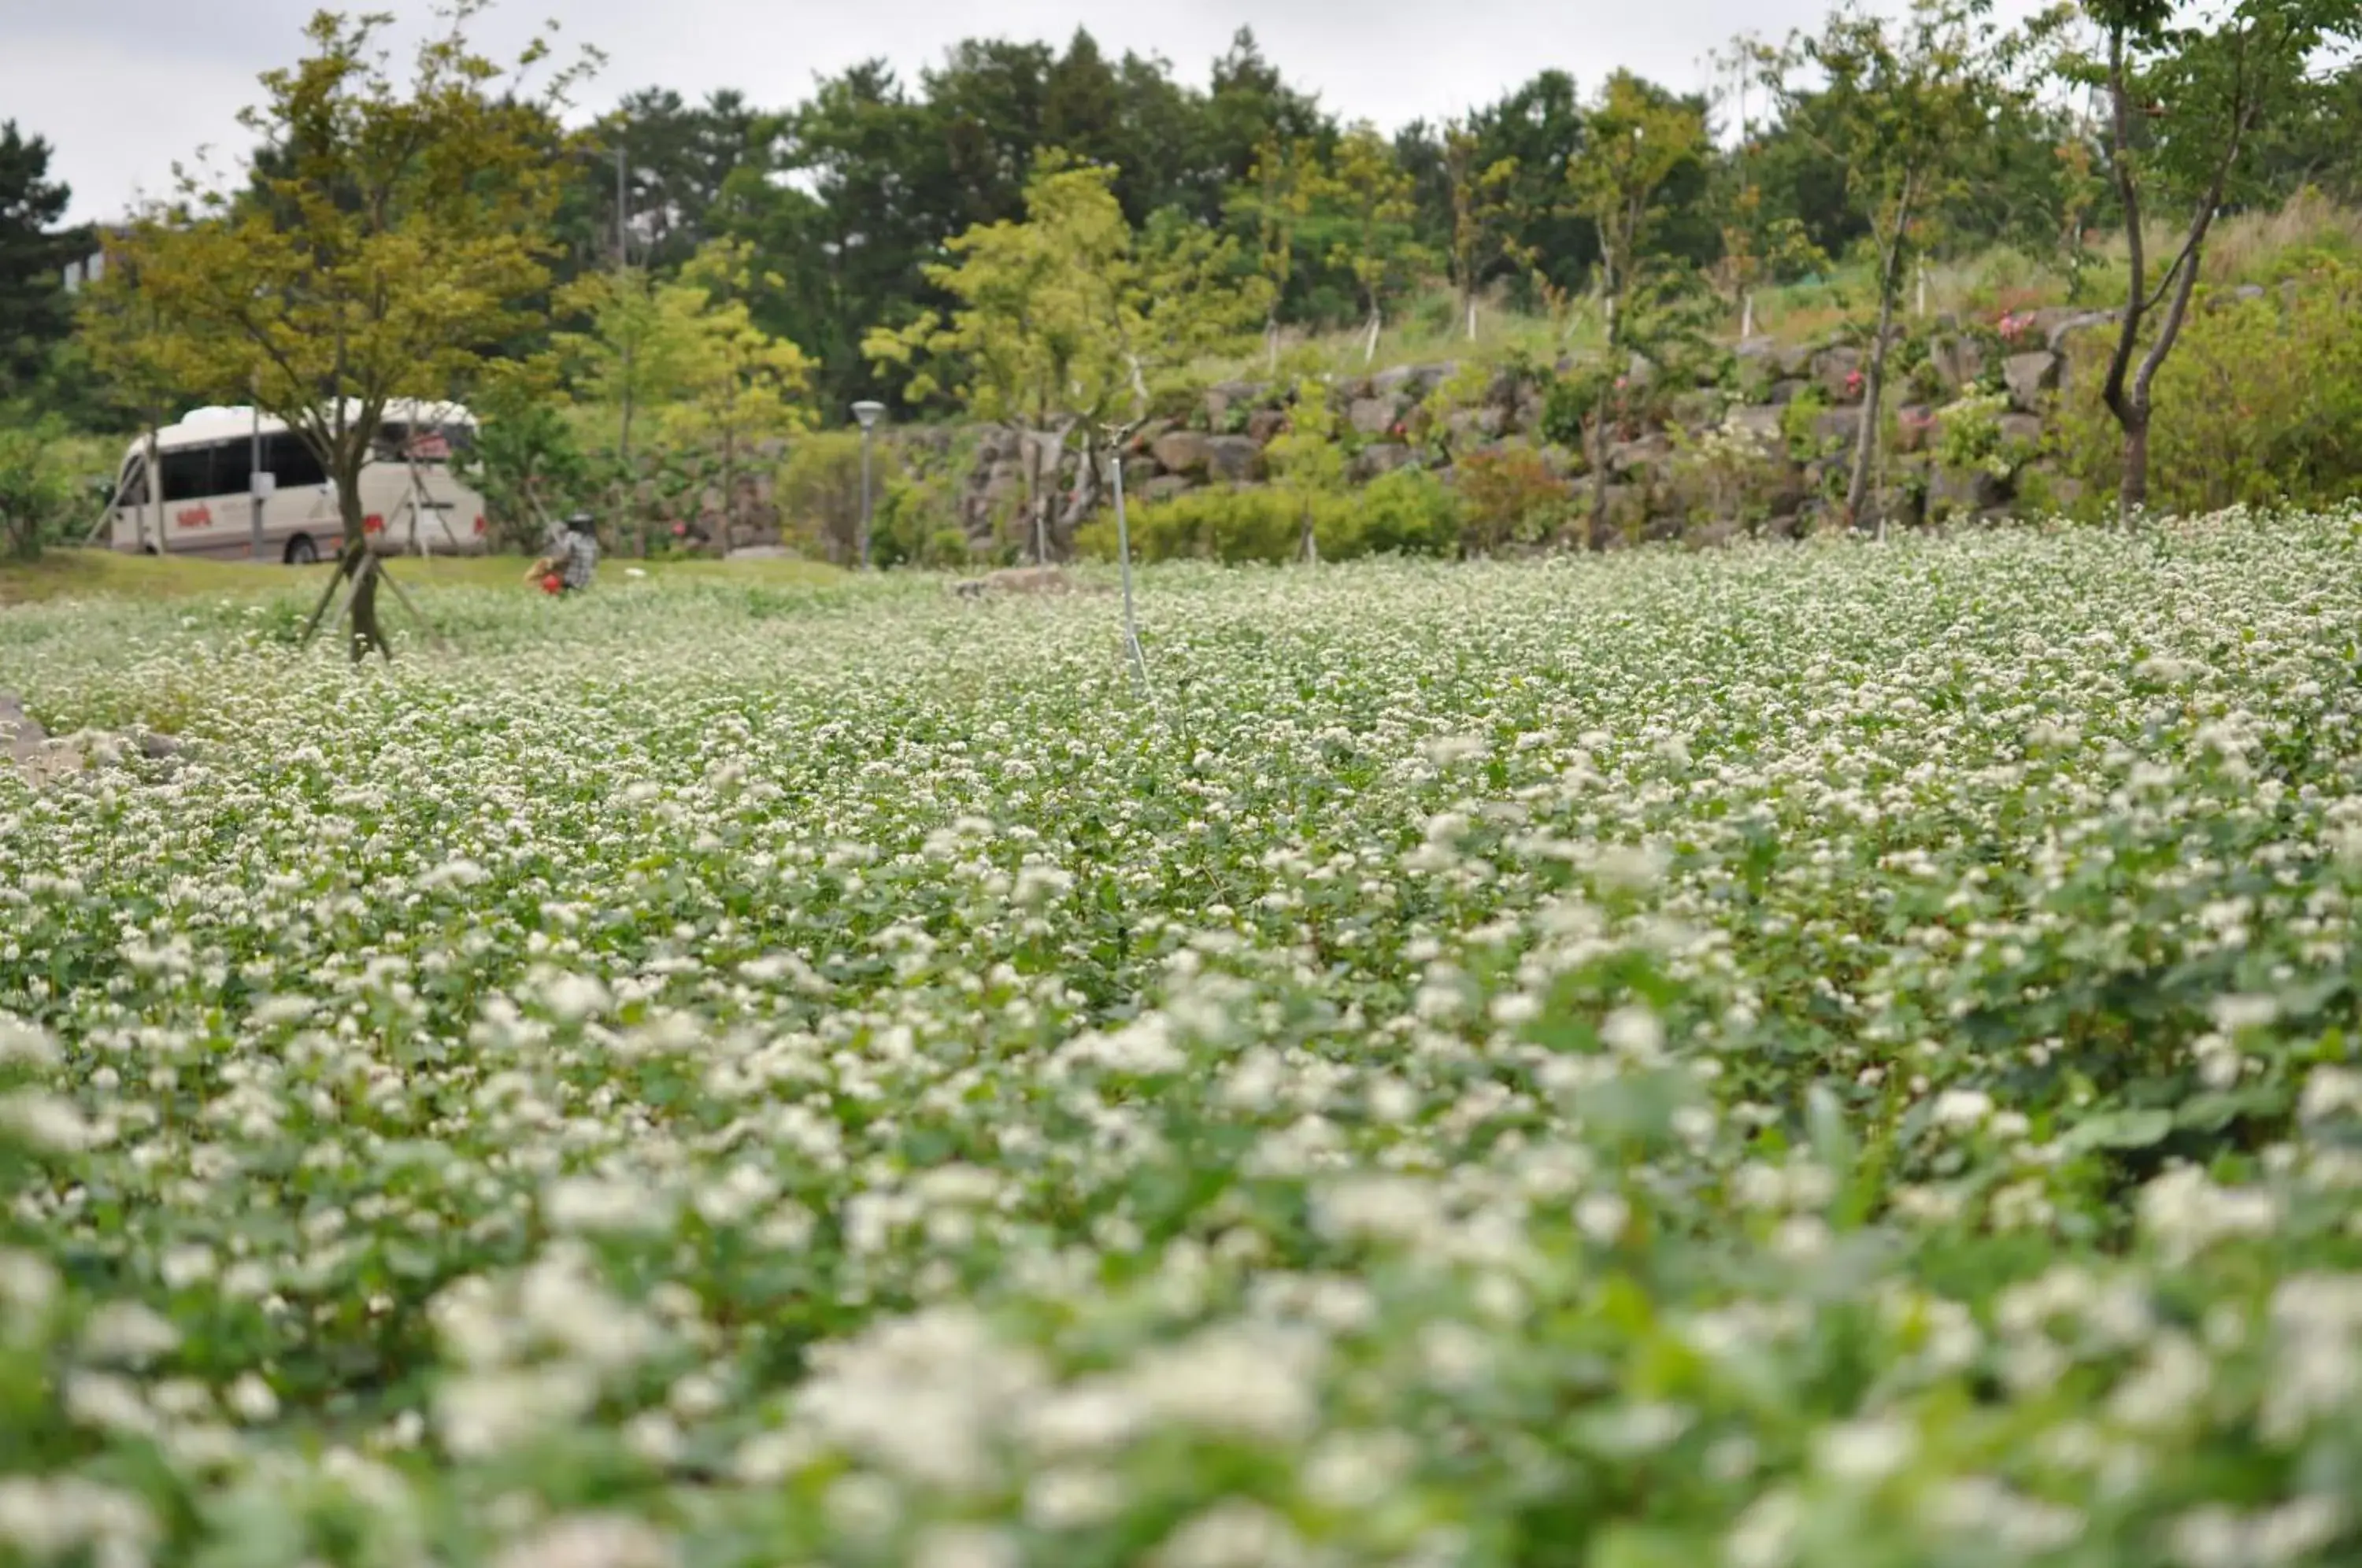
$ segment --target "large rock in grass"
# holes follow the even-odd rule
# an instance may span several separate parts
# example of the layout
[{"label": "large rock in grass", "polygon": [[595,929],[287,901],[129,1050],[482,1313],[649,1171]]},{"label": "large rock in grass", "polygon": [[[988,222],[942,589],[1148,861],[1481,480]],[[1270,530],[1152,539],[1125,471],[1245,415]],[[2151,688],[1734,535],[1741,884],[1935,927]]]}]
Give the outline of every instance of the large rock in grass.
[{"label": "large rock in grass", "polygon": [[1934,338],[1929,345],[1929,360],[1936,375],[1946,389],[1956,393],[1979,380],[1984,374],[1985,363],[1983,348],[1973,338],[1959,335],[1944,335]]},{"label": "large rock in grass", "polygon": [[1815,419],[1815,433],[1816,440],[1826,447],[1834,444],[1848,452],[1859,439],[1864,413],[1860,405],[1827,409]]},{"label": "large rock in grass", "polygon": [[1364,436],[1374,436],[1387,435],[1397,422],[1399,404],[1392,395],[1375,395],[1353,399],[1348,409],[1348,419],[1353,430]]},{"label": "large rock in grass", "polygon": [[1983,468],[1959,469],[1937,467],[1931,472],[1926,496],[1927,513],[1931,521],[1954,520],[1994,510],[2006,499],[2006,488],[2003,480]]},{"label": "large rock in grass", "polygon": [[1820,385],[1826,396],[1834,403],[1846,403],[1859,401],[1862,394],[1863,357],[1860,349],[1849,346],[1839,345],[1825,348],[1813,356],[1810,373]]},{"label": "large rock in grass", "polygon": [[1231,408],[1261,403],[1268,390],[1256,383],[1242,381],[1217,383],[1208,389],[1202,399],[1209,425],[1219,428],[1226,422]]},{"label": "large rock in grass", "polygon": [[1352,464],[1352,474],[1354,480],[1365,482],[1408,465],[1412,458],[1411,447],[1402,443],[1382,442],[1364,447],[1354,458]]},{"label": "large rock in grass", "polygon": [[1169,474],[1197,475],[1205,472],[1209,460],[1211,437],[1200,432],[1180,429],[1169,431],[1156,437],[1150,445],[1150,451],[1159,467]]},{"label": "large rock in grass", "polygon": [[1203,468],[1209,478],[1222,482],[1242,483],[1253,478],[1259,455],[1259,447],[1250,436],[1240,435],[1206,437],[1206,459]]},{"label": "large rock in grass", "polygon": [[2014,409],[2024,414],[2038,413],[2047,398],[2059,384],[2061,356],[2047,348],[2010,356],[2003,361],[2003,372]]},{"label": "large rock in grass", "polygon": [[2038,448],[2044,440],[2046,430],[2045,423],[2039,416],[2028,414],[2010,413],[2001,416],[1996,423],[2005,449],[2029,450]]}]

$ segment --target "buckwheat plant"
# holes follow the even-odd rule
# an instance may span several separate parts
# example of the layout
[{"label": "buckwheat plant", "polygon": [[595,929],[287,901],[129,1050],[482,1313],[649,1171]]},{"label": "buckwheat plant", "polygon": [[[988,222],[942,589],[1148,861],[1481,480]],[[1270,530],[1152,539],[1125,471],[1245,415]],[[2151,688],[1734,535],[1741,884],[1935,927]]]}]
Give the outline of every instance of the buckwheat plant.
[{"label": "buckwheat plant", "polygon": [[0,614],[0,675],[54,732],[177,717],[187,749],[39,787],[0,781],[0,1563],[507,1568],[1226,1568],[2333,1564],[2362,1554],[2362,1110],[2355,901],[2362,892],[2362,512],[1504,566],[1152,570],[1141,598],[1160,703],[1138,701],[1103,597],[966,604],[923,582],[788,591],[651,577],[562,604],[457,588],[429,601],[451,649],[359,669],[285,646],[283,606],[46,605]]}]

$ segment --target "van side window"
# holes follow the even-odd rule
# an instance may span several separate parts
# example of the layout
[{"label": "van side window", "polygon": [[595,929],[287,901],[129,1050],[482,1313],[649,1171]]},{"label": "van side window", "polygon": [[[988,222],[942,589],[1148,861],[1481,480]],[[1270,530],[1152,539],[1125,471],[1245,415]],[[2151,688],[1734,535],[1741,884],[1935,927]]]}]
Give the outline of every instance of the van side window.
[{"label": "van side window", "polygon": [[162,499],[169,502],[209,497],[218,492],[213,486],[211,479],[212,461],[215,449],[207,445],[167,449],[161,455]]},{"label": "van side window", "polygon": [[281,491],[324,484],[327,480],[323,467],[308,445],[293,432],[278,432],[266,437],[265,460]]},{"label": "van side window", "polygon": [[143,457],[134,456],[125,465],[119,487],[120,496],[119,504],[127,507],[146,505],[149,502],[146,462]]},{"label": "van side window", "polygon": [[250,438],[215,447],[212,450],[210,481],[215,494],[225,495],[247,492],[249,489],[252,466],[252,446]]}]

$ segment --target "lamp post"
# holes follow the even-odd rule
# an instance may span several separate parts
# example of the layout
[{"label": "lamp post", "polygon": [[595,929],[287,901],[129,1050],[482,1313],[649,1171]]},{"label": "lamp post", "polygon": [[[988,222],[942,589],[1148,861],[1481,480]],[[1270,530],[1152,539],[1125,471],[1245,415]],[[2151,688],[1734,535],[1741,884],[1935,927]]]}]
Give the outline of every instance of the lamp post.
[{"label": "lamp post", "polygon": [[859,549],[861,569],[868,569],[871,558],[871,515],[872,512],[871,450],[873,426],[884,411],[884,404],[875,401],[865,400],[853,403],[851,410],[862,431],[862,486]]}]

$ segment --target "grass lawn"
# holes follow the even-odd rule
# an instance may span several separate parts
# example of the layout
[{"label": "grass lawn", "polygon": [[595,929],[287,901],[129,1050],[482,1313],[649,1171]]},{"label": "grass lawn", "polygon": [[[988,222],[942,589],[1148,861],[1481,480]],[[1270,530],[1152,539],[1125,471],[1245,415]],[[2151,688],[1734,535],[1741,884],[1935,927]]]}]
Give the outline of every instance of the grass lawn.
[{"label": "grass lawn", "polygon": [[[276,564],[138,556],[98,549],[52,549],[34,562],[0,560],[0,605],[69,599],[265,598],[288,593],[321,591],[329,565],[296,568]],[[841,574],[826,564],[789,559],[701,560],[643,563],[611,558],[601,565],[602,579],[617,579],[634,566],[657,577],[704,578],[756,584],[811,584],[830,581]],[[522,588],[527,557],[486,556],[395,559],[390,568],[403,583],[425,591],[447,587]]]}]

